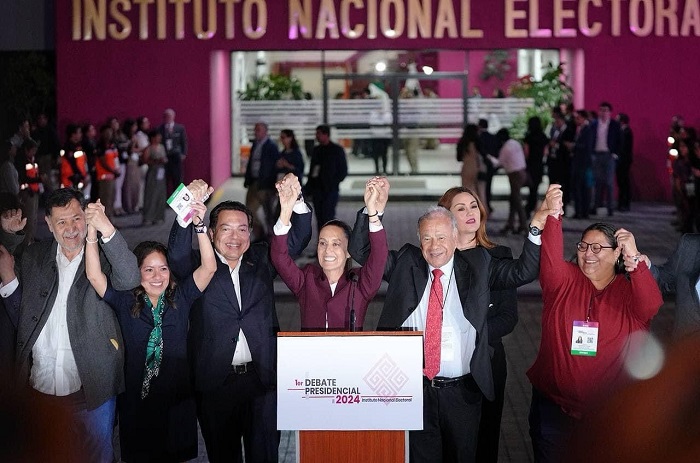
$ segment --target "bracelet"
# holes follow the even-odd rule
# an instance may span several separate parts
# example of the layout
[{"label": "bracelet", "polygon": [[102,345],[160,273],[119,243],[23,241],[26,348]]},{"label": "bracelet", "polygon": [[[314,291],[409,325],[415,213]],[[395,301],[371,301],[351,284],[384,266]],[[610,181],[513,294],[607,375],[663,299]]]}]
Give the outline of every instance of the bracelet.
[{"label": "bracelet", "polygon": [[376,214],[368,214],[368,217],[373,217],[378,216],[379,212],[378,211],[374,213]]},{"label": "bracelet", "polygon": [[97,238],[93,240],[90,239],[86,237],[86,242],[92,244],[99,242]]},{"label": "bracelet", "polygon": [[202,233],[206,233],[207,229],[206,225],[205,225],[202,223],[198,224],[200,225],[195,225],[194,228],[195,233],[202,234]]},{"label": "bracelet", "polygon": [[380,223],[382,222],[378,219],[376,220],[369,220],[369,223]]},{"label": "bracelet", "polygon": [[641,258],[642,254],[640,253],[632,257],[633,260],[636,264]]}]

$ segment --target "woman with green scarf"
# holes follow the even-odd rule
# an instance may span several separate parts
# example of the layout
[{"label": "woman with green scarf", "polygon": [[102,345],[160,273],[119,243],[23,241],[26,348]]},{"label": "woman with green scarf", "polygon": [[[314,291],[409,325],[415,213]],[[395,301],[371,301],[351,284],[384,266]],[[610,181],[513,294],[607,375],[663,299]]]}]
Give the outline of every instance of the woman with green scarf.
[{"label": "woman with green scarf", "polygon": [[122,462],[178,462],[197,458],[197,435],[195,402],[190,380],[187,353],[187,341],[190,307],[208,285],[217,268],[215,255],[202,221],[207,209],[200,199],[192,203],[196,211],[194,222],[202,258],[200,267],[184,281],[176,283],[171,276],[167,261],[167,250],[161,243],[150,241],[140,243],[134,250],[141,274],[141,285],[130,291],[115,291],[101,269],[96,227],[92,225],[109,220],[104,213],[104,207],[98,203],[89,206],[86,212],[88,231],[85,255],[87,276],[96,291],[116,312],[121,328],[124,341],[126,391],[118,397],[118,405]]}]

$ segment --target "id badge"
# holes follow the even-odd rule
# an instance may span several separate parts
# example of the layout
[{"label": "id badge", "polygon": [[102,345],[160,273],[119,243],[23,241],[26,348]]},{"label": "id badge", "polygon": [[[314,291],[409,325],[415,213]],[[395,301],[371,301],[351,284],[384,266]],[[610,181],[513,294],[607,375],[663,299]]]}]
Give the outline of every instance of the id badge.
[{"label": "id badge", "polygon": [[456,332],[454,327],[443,327],[441,335],[442,335],[441,344],[441,361],[446,361],[450,362],[455,360],[455,348]]},{"label": "id badge", "polygon": [[596,356],[599,330],[599,322],[574,321],[573,323],[571,347],[571,355],[592,356]]}]

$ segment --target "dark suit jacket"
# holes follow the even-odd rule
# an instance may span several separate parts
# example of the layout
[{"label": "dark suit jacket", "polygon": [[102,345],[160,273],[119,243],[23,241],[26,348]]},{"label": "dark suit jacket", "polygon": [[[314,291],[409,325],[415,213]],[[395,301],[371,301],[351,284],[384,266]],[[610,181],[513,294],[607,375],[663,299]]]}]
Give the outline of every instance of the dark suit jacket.
[{"label": "dark suit jacket", "polygon": [[[199,391],[208,391],[222,386],[228,374],[238,340],[239,329],[243,329],[248,342],[256,372],[265,388],[274,388],[276,380],[276,337],[279,327],[275,306],[273,283],[276,273],[269,257],[269,247],[265,242],[251,245],[242,257],[239,276],[242,308],[239,306],[228,266],[219,261],[217,271],[202,296],[193,306],[191,313],[190,346],[194,368],[195,388]],[[170,232],[168,257],[172,272],[180,279],[192,273],[201,261],[199,252],[192,250],[192,225],[183,229],[176,221]],[[309,242],[311,235],[311,213],[292,216],[292,230],[287,237],[291,256],[300,254]]]},{"label": "dark suit jacket", "polygon": [[[476,347],[470,362],[470,369],[475,381],[486,398],[490,400],[494,400],[494,389],[490,358],[492,350],[489,346],[489,337],[487,319],[490,300],[490,291],[514,288],[535,280],[539,272],[540,246],[534,244],[526,238],[522,254],[518,260],[495,259],[483,247],[467,252],[456,252],[454,259],[454,274],[465,317],[477,331]],[[378,330],[400,329],[403,323],[418,306],[428,281],[428,265],[423,256],[420,248],[407,243],[398,251],[390,251],[383,278],[389,282],[384,307],[378,323]],[[349,251],[352,257],[361,264],[366,260],[366,244],[362,237],[368,226],[368,216],[359,211],[350,242]]]},{"label": "dark suit jacket", "polygon": [[592,167],[592,158],[594,146],[595,131],[590,124],[582,127],[580,131],[574,140],[574,146],[572,152],[571,167],[574,172],[578,171],[582,175],[585,170]]},{"label": "dark suit jacket", "polygon": [[620,130],[622,134],[620,149],[619,153],[618,166],[626,167],[630,167],[633,161],[633,134],[631,128],[628,126]]},{"label": "dark suit jacket", "polygon": [[[16,329],[8,313],[4,308],[5,301],[2,299],[0,309],[0,377],[5,378],[0,383],[0,394],[6,386],[10,386],[12,382],[6,378],[15,378],[12,374],[14,370],[15,359]],[[15,248],[23,241],[24,235],[7,234],[0,229],[0,243],[7,248],[10,253],[14,253]]]},{"label": "dark suit jacket", "polygon": [[[80,264],[68,296],[67,305],[67,322],[70,341],[86,399],[88,409],[93,409],[124,390],[124,377],[123,373],[124,347],[118,321],[111,307],[98,296],[86,277],[84,258]],[[29,246],[23,253],[18,277],[21,285],[5,302],[9,314],[18,329],[17,342],[17,361],[19,380],[23,385],[28,382],[32,360],[32,349],[48,318],[56,298],[58,289],[58,274],[56,260],[57,244],[56,240],[44,240]],[[140,284],[140,275],[135,256],[130,252],[122,235],[118,231],[110,242],[100,245],[104,253],[101,257],[103,271],[110,279],[114,287],[120,290],[132,289]]]},{"label": "dark suit jacket", "polygon": [[247,187],[256,181],[260,189],[273,189],[276,181],[276,174],[277,170],[275,165],[280,156],[280,154],[275,143],[268,137],[262,146],[260,164],[259,174],[257,178],[253,178],[252,171],[250,168],[250,162],[252,162],[252,157],[258,143],[256,140],[251,147],[251,158],[245,173],[244,187]]},{"label": "dark suit jacket", "polygon": [[700,234],[684,234],[681,239],[675,251],[662,266],[652,265],[651,270],[662,292],[666,294],[676,294],[676,313],[674,331],[674,336],[679,337],[689,334],[700,332],[700,302],[695,286],[700,276]]},{"label": "dark suit jacket", "polygon": [[[609,122],[607,138],[607,145],[610,153],[615,154],[619,154],[621,139],[621,130],[619,122],[612,118]],[[599,120],[596,119],[589,124],[592,130],[593,148],[595,150],[597,138],[597,131]]]},{"label": "dark suit jacket", "polygon": [[184,126],[175,122],[171,134],[169,130],[167,130],[165,124],[162,124],[158,129],[162,136],[162,142],[163,146],[167,147],[166,140],[172,139],[172,148],[166,152],[168,156],[172,156],[179,155],[186,156],[188,147],[186,131]]}]

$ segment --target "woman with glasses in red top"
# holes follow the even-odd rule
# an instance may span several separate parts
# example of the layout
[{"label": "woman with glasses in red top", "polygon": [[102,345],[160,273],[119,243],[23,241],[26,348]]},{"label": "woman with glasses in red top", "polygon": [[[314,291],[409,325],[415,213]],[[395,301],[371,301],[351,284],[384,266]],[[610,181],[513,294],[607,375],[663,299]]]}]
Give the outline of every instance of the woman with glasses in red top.
[{"label": "woman with glasses in red top", "polygon": [[[542,237],[540,268],[540,281],[543,293],[542,336],[537,359],[527,373],[533,387],[530,414],[530,432],[536,461],[559,461],[563,459],[569,437],[576,424],[603,398],[620,385],[632,380],[623,367],[625,356],[629,352],[631,335],[638,331],[647,331],[651,320],[663,302],[660,292],[646,263],[637,249],[634,237],[629,231],[604,223],[595,223],[585,229],[576,247],[576,261],[571,262],[564,260],[564,253],[561,216],[549,216]],[[561,191],[555,200],[561,202]]]}]

